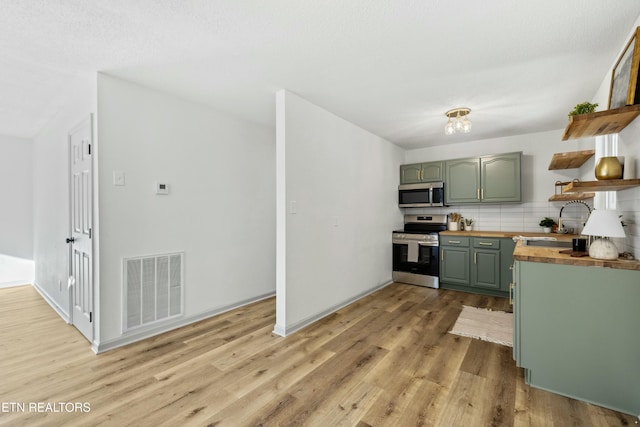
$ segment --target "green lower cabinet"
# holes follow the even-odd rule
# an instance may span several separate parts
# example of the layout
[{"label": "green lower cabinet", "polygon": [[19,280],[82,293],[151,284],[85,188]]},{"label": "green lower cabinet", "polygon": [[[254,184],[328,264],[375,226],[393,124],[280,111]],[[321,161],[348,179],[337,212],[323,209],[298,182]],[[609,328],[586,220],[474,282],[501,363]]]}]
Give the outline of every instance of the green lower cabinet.
[{"label": "green lower cabinet", "polygon": [[441,247],[441,254],[440,277],[440,283],[444,282],[458,285],[469,286],[470,279],[469,266],[469,248],[453,247]]},{"label": "green lower cabinet", "polygon": [[[447,236],[442,236],[440,240],[441,248],[440,283],[441,288],[505,297],[509,297],[509,287],[511,280],[511,266],[515,244],[512,239],[504,238],[484,238],[478,237],[461,239]],[[457,246],[451,242],[462,241],[462,245]],[[466,244],[467,247],[458,247]]]},{"label": "green lower cabinet", "polygon": [[637,416],[640,412],[640,318],[640,271],[614,269],[589,266],[574,266],[518,261],[516,267],[514,318],[514,356],[518,366],[525,367],[525,380],[532,386]]},{"label": "green lower cabinet", "polygon": [[478,249],[474,249],[474,261],[472,267],[472,274],[473,280],[471,284],[472,287],[476,287],[490,289],[500,289],[500,250]]}]

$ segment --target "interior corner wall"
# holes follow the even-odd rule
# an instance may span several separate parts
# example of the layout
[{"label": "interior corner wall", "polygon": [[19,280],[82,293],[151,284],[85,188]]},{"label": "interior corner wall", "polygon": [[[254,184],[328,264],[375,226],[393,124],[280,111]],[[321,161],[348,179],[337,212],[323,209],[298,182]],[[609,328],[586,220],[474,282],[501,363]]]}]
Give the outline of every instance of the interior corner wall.
[{"label": "interior corner wall", "polygon": [[35,280],[34,284],[60,314],[68,316],[69,310],[69,299],[67,287],[69,271],[69,248],[65,240],[69,235],[70,230],[69,211],[69,185],[68,132],[92,114],[96,114],[96,82],[94,78],[78,79],[73,87],[68,88],[68,98],[59,108],[58,112],[53,119],[48,122],[34,138],[33,155],[34,181],[33,204]]},{"label": "interior corner wall", "polygon": [[33,246],[33,142],[29,139],[0,135],[0,180],[3,184],[0,188],[0,198],[3,207],[0,211],[0,274],[0,287],[21,284],[32,284],[34,279]]},{"label": "interior corner wall", "polygon": [[279,174],[278,189],[285,196],[278,199],[278,223],[287,225],[278,230],[278,243],[285,245],[286,261],[284,273],[278,277],[278,311],[283,306],[287,313],[277,315],[277,322],[275,332],[285,335],[390,282],[392,273],[392,255],[391,232],[402,226],[402,216],[397,204],[397,187],[399,180],[399,168],[404,156],[404,150],[377,136],[287,91],[277,93],[277,113],[284,116],[275,121],[285,129],[278,129],[278,159],[284,162],[285,174]]},{"label": "interior corner wall", "polygon": [[[197,317],[275,292],[275,135],[273,129],[229,116],[202,104],[191,102],[104,74],[98,76],[99,189],[100,221],[100,338],[102,343],[127,338],[122,331],[123,258],[179,252],[184,252],[184,319]],[[169,195],[155,195],[155,183],[168,183]],[[124,186],[114,186],[113,171],[124,172]]]}]

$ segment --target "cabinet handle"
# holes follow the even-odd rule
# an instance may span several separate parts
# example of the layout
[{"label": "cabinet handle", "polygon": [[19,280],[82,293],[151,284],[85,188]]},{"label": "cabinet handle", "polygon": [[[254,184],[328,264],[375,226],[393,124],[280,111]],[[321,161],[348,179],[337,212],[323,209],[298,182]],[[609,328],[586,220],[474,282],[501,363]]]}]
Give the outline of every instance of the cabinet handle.
[{"label": "cabinet handle", "polygon": [[509,286],[509,301],[510,305],[513,305],[514,300],[513,295],[513,293],[515,285],[512,281]]},{"label": "cabinet handle", "polygon": [[477,264],[477,252],[474,252],[474,264]]},{"label": "cabinet handle", "polygon": [[445,256],[444,249],[441,249],[441,260],[443,261],[445,260]]},{"label": "cabinet handle", "polygon": [[481,199],[484,199],[484,188],[482,188],[481,191]]},{"label": "cabinet handle", "polygon": [[421,182],[424,178],[423,175],[424,174],[424,170],[420,170],[420,175],[419,173],[420,177]]},{"label": "cabinet handle", "polygon": [[489,242],[478,242],[479,245],[486,246],[493,246],[493,243]]},{"label": "cabinet handle", "polygon": [[462,242],[458,240],[449,240],[448,243],[451,244],[459,244]]},{"label": "cabinet handle", "polygon": [[480,200],[480,190],[481,189],[477,188],[477,199]]}]

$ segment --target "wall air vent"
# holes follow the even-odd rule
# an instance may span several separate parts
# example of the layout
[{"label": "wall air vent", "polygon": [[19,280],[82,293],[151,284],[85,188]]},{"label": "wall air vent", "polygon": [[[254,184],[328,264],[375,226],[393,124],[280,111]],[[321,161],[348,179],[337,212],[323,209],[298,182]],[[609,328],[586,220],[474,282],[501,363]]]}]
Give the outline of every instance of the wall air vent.
[{"label": "wall air vent", "polygon": [[123,259],[124,272],[123,277],[123,332],[160,322],[183,314],[183,263],[184,253],[174,253],[159,255]]}]

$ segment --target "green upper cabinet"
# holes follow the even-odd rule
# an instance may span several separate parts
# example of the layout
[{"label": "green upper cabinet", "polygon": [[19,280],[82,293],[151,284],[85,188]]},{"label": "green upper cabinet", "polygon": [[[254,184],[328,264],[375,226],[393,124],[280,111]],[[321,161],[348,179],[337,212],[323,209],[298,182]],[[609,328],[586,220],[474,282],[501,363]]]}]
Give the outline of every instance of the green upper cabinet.
[{"label": "green upper cabinet", "polygon": [[445,204],[474,203],[480,202],[480,158],[468,158],[446,161],[445,164]]},{"label": "green upper cabinet", "polygon": [[512,153],[483,157],[481,159],[481,196],[482,202],[521,202],[521,152]]},{"label": "green upper cabinet", "polygon": [[445,161],[445,204],[452,204],[521,202],[521,152],[496,155]]},{"label": "green upper cabinet", "polygon": [[426,182],[432,182],[443,181],[444,162],[433,162],[402,165],[400,167],[400,184],[410,184]]}]

